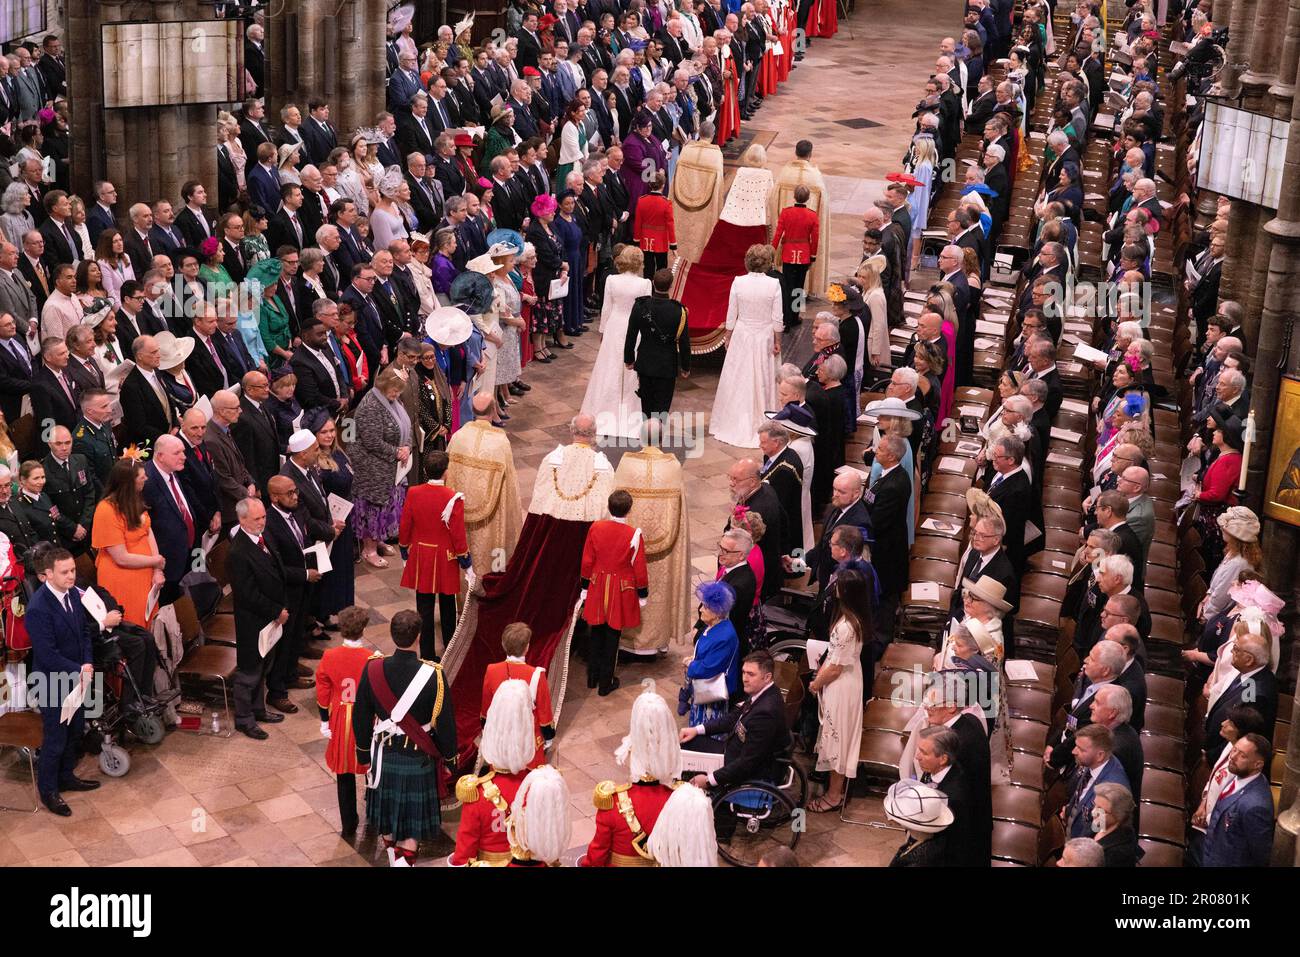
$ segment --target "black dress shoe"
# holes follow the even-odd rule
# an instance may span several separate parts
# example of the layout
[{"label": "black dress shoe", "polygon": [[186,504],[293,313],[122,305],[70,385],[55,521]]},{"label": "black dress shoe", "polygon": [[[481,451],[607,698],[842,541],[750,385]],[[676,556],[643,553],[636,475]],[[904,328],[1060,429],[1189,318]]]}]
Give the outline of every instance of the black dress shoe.
[{"label": "black dress shoe", "polygon": [[58,793],[41,797],[42,804],[51,812],[62,817],[69,817],[72,813],[71,809]]},{"label": "black dress shoe", "polygon": [[315,647],[305,646],[299,653],[300,658],[316,660],[323,657],[323,650]]},{"label": "black dress shoe", "polygon": [[61,791],[74,791],[79,792],[92,791],[97,789],[101,786],[101,782],[97,780],[84,779],[74,776],[65,781],[60,783],[60,787]]},{"label": "black dress shoe", "polygon": [[265,740],[269,738],[269,734],[257,725],[245,727],[240,727],[236,729],[248,737],[257,740]]},{"label": "black dress shoe", "polygon": [[526,391],[514,383],[508,384],[508,391],[511,395],[522,396]]},{"label": "black dress shoe", "polygon": [[298,707],[291,702],[286,698],[267,698],[267,704],[278,711],[284,714],[293,714],[299,711]]},{"label": "black dress shoe", "polygon": [[323,622],[320,626],[325,632],[338,632],[340,628],[339,624],[336,622]]},{"label": "black dress shoe", "polygon": [[314,678],[314,673],[311,669],[300,663],[297,666],[297,677],[302,678]]},{"label": "black dress shoe", "polygon": [[518,381],[516,384],[522,392],[528,392],[532,390],[532,386],[522,381]]},{"label": "black dress shoe", "polygon": [[258,722],[265,723],[279,723],[284,721],[284,715],[272,712],[264,712],[260,713],[254,713],[254,717]]},{"label": "black dress shoe", "polygon": [[598,695],[602,697],[609,695],[620,687],[621,683],[617,677],[614,677],[609,684],[602,686],[598,689]]},{"label": "black dress shoe", "polygon": [[574,348],[574,344],[570,342],[566,343],[557,345],[557,349],[558,348],[566,350],[570,350]]},{"label": "black dress shoe", "polygon": [[288,688],[296,690],[303,690],[315,687],[315,680],[308,678],[297,678],[292,681],[288,682]]},{"label": "black dress shoe", "polygon": [[598,685],[598,677],[594,670],[588,668],[587,677],[587,685],[588,689],[596,689]]}]

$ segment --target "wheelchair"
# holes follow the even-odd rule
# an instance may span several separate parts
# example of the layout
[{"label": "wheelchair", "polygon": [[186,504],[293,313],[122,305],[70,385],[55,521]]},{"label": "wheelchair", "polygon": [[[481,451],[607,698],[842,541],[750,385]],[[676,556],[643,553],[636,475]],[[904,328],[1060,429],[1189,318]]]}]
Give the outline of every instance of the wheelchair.
[{"label": "wheelchair", "polygon": [[806,815],[803,808],[807,795],[807,778],[788,753],[778,757],[776,761],[780,777],[777,782],[754,780],[721,789],[713,798],[714,815],[719,854],[730,864],[741,867],[755,867],[766,852],[779,846],[794,850],[806,828]]},{"label": "wheelchair", "polygon": [[[118,636],[112,635],[95,641],[94,653],[96,669],[103,673],[104,702],[101,714],[87,720],[84,741],[87,752],[97,753],[101,771],[108,777],[121,777],[128,773],[131,763],[130,754],[122,744],[129,734],[148,746],[161,743],[165,735],[165,726],[161,716],[167,704],[177,694],[173,689],[156,698],[146,696],[137,685],[118,644]],[[124,703],[128,686],[131,692],[131,704]]]}]

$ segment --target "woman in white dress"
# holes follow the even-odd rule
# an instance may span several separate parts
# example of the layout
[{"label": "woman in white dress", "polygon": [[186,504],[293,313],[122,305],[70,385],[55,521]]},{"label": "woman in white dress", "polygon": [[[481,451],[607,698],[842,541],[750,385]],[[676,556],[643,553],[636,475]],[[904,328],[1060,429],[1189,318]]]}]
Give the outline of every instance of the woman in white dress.
[{"label": "woman in white dress", "polygon": [[764,412],[777,408],[776,377],[783,327],[782,294],[779,280],[767,274],[773,267],[775,256],[771,246],[755,244],[745,254],[746,274],[735,279],[731,287],[725,324],[724,344],[727,350],[710,419],[710,434],[723,443],[743,448],[758,448],[757,428],[764,420]]},{"label": "woman in white dress", "polygon": [[640,406],[636,391],[639,382],[636,373],[626,368],[624,361],[624,350],[630,312],[637,297],[652,295],[651,281],[642,276],[645,254],[636,246],[628,243],[615,260],[618,273],[607,278],[599,328],[602,339],[580,410],[595,417],[598,434],[631,438],[639,436]]},{"label": "woman in white dress", "polygon": [[829,771],[827,790],[807,807],[817,813],[835,810],[843,805],[848,779],[856,777],[863,722],[863,675],[860,663],[864,635],[871,633],[871,594],[866,580],[859,572],[849,570],[838,573],[832,586],[837,604],[837,617],[829,632],[829,650],[820,662],[808,690],[817,695],[820,726],[816,748],[817,756],[816,771]]}]

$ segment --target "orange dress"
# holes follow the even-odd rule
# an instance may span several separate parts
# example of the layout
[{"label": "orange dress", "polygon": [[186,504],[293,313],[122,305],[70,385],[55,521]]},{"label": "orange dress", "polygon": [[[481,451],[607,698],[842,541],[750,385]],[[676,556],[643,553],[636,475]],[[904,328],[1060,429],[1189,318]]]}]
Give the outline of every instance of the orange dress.
[{"label": "orange dress", "polygon": [[145,612],[148,595],[152,587],[153,567],[128,569],[118,566],[107,550],[109,546],[122,545],[130,555],[150,556],[155,554],[150,542],[150,515],[143,514],[140,526],[135,529],[127,529],[124,518],[109,500],[103,500],[96,508],[93,520],[91,546],[97,550],[96,564],[97,584],[111,593],[122,607],[124,620],[144,628],[150,627]]}]

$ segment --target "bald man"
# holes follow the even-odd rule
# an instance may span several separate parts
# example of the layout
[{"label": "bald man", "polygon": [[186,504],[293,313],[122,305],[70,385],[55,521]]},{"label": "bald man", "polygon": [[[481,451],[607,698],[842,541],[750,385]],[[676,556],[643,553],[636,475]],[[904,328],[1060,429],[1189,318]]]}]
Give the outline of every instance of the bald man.
[{"label": "bald man", "polygon": [[[284,602],[290,613],[280,640],[273,652],[273,660],[267,675],[267,703],[278,711],[288,714],[295,713],[299,709],[288,700],[288,689],[312,687],[312,680],[298,676],[298,660],[304,653],[304,627],[309,585],[319,581],[321,572],[307,568],[303,549],[315,543],[310,532],[298,519],[299,491],[293,480],[287,476],[277,475],[267,481],[269,503],[264,537],[272,554],[279,559],[284,574],[285,586]],[[307,652],[310,657],[319,658],[323,653],[315,648]]]},{"label": "bald man", "polygon": [[63,426],[56,426],[52,431],[49,443],[50,452],[42,461],[46,477],[44,491],[58,511],[54,521],[60,536],[74,556],[84,553],[89,548],[91,526],[100,491],[98,481],[85,457],[72,451],[73,439],[70,430]]},{"label": "bald man", "polygon": [[219,531],[221,526],[213,457],[205,442],[207,418],[203,410],[192,408],[181,417],[180,436],[184,444],[186,464],[180,475],[181,484],[196,503],[196,524],[211,531]]},{"label": "bald man", "polygon": [[212,457],[219,509],[222,525],[230,529],[236,522],[235,506],[239,500],[258,495],[258,489],[231,431],[232,426],[239,420],[242,411],[239,398],[230,390],[218,390],[211,398],[213,414],[204,431],[204,441]]},{"label": "bald man", "polygon": [[[773,573],[765,574],[761,593],[763,600],[776,596],[783,584],[783,576],[775,571],[782,566],[781,544],[785,539],[785,516],[779,496],[772,488],[761,480],[759,463],[752,459],[741,459],[733,464],[728,471],[728,480],[733,504],[755,511],[763,518],[766,530],[759,544],[766,569],[771,569]],[[731,529],[734,520],[734,516],[728,519],[725,529]]]},{"label": "bald man", "polygon": [[179,477],[185,466],[184,442],[174,435],[165,434],[157,437],[151,457],[145,465],[146,480],[142,495],[150,513],[152,531],[161,555],[165,558],[164,576],[166,584],[159,598],[159,605],[165,605],[179,595],[179,582],[193,567],[195,549],[198,545],[202,530],[194,518],[199,504],[184,488]]}]

